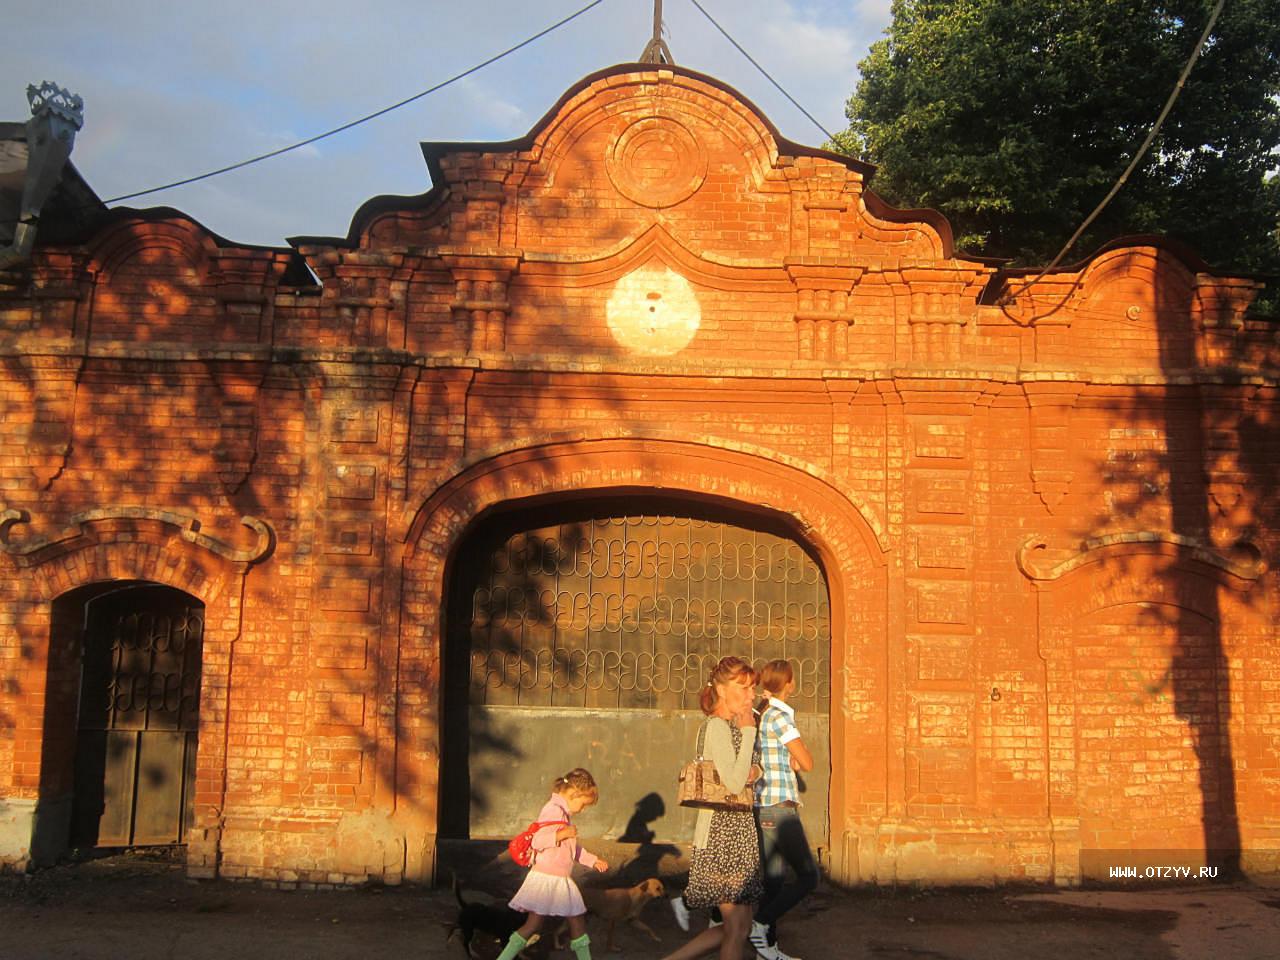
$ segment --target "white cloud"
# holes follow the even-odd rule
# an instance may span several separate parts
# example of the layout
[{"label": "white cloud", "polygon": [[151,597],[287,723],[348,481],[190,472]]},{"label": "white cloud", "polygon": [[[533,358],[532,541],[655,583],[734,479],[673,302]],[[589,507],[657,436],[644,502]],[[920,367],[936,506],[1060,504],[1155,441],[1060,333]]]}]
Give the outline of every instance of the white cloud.
[{"label": "white cloud", "polygon": [[460,86],[464,96],[489,126],[496,130],[506,131],[505,139],[510,139],[527,132],[530,122],[525,110],[515,103],[502,97],[487,85],[469,78],[461,81]]}]

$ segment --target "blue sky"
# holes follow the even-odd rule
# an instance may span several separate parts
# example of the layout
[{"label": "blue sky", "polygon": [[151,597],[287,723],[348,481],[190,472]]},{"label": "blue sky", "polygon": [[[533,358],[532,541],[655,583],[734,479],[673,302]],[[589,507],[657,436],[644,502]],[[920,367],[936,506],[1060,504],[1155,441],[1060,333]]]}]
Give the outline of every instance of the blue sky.
[{"label": "blue sky", "polygon": [[[85,123],[72,159],[101,197],[108,198],[203,172],[303,139],[417,93],[497,53],[578,9],[589,0],[370,0],[362,6],[350,2],[277,0],[60,0],[36,14],[9,17],[6,56],[0,59],[0,120],[27,118],[26,84],[50,79],[85,98]],[[292,235],[345,235],[353,212],[374,194],[419,194],[431,186],[418,144],[422,140],[504,140],[523,135],[576,80],[603,67],[637,59],[652,29],[652,0],[607,0],[543,40],[443,90],[375,121],[293,153],[209,181],[131,201],[132,206],[177,206],[229,240],[277,245]],[[890,0],[702,0],[703,6],[813,115],[830,131],[844,128],[843,105],[857,82],[857,64],[888,25]],[[688,0],[664,0],[665,36],[677,63],[722,78],[759,106],[784,135],[801,143],[820,144],[825,137],[716,32]]]}]

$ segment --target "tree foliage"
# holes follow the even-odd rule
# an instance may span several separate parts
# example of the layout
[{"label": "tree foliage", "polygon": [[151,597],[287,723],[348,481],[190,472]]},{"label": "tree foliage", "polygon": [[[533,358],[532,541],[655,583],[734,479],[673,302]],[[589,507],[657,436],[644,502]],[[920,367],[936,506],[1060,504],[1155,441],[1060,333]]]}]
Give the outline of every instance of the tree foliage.
[{"label": "tree foliage", "polygon": [[[846,109],[851,126],[837,138],[837,147],[879,165],[872,189],[895,205],[937,208],[951,219],[960,248],[1031,265],[1049,261],[1122,174],[1154,123],[1208,20],[1212,0],[894,0],[891,26],[860,65],[862,78]],[[1072,252],[1078,259],[1106,240],[1132,233],[1162,233],[1183,239],[1213,264],[1242,270],[1280,272],[1280,189],[1274,177],[1280,150],[1280,0],[1229,0],[1192,74],[1143,163]]]}]

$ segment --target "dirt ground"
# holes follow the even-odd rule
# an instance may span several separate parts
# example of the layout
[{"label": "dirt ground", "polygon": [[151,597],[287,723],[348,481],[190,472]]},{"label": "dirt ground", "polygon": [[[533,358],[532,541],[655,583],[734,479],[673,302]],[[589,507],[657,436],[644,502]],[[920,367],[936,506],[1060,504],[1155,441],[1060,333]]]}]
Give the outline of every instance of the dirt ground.
[{"label": "dirt ground", "polygon": [[[57,867],[26,876],[0,876],[0,956],[9,960],[32,958],[130,958],[134,960],[234,960],[264,957],[286,959],[464,958],[462,944],[446,935],[457,908],[450,890],[412,887],[283,892],[253,884],[187,881],[180,866],[161,857],[134,853]],[[1127,960],[1272,960],[1280,955],[1280,889],[1239,884],[1189,885],[1152,889],[1055,891],[1049,890],[820,890],[783,921],[782,947],[805,960],[844,958],[959,960],[1118,957]],[[642,915],[663,940],[658,945],[628,928],[619,935],[622,956],[655,960],[682,938],[665,903],[655,902]],[[606,957],[603,928],[592,921],[596,957]],[[478,935],[476,956],[495,956],[495,942]],[[549,956],[571,958],[567,950]]]}]

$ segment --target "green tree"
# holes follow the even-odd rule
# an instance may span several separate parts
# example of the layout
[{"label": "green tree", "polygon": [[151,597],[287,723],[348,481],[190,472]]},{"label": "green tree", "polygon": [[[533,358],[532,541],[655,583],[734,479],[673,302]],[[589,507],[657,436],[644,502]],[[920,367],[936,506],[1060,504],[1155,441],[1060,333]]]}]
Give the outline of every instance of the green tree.
[{"label": "green tree", "polygon": [[[1035,266],[1050,260],[1120,176],[1154,123],[1211,14],[1214,0],[894,0],[891,25],[860,65],[862,78],[846,108],[851,124],[834,146],[879,165],[871,188],[895,205],[937,208],[951,219],[960,248]],[[1274,178],[1280,146],[1280,0],[1229,0],[1192,74],[1142,165],[1068,256],[1069,261],[1120,235],[1155,232],[1180,238],[1215,265],[1258,272],[1280,271],[1280,191]]]}]

